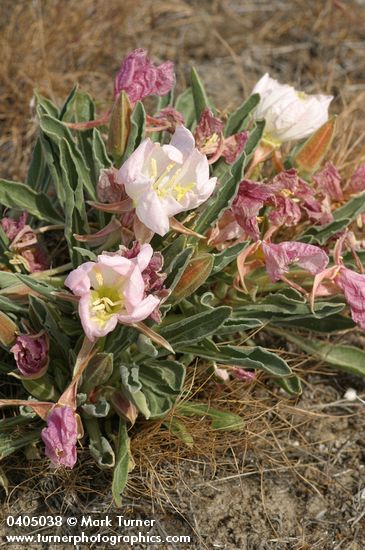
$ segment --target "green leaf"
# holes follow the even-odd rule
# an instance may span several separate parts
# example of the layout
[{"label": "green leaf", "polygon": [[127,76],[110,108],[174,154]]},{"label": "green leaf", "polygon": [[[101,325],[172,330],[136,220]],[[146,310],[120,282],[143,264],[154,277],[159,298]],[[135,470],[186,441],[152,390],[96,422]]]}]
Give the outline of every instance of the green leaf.
[{"label": "green leaf", "polygon": [[165,282],[165,287],[173,291],[176,286],[180,280],[189,262],[193,252],[193,250],[191,247],[187,247],[178,254],[176,256],[174,260],[170,264],[167,271],[168,275]]},{"label": "green leaf", "polygon": [[240,253],[248,246],[248,242],[242,242],[244,243],[239,243],[232,246],[226,249],[219,253],[213,254],[214,260],[213,268],[212,270],[212,274],[218,273],[224,269],[228,265],[235,260]]},{"label": "green leaf", "polygon": [[21,381],[23,386],[27,392],[40,401],[45,401],[56,402],[60,396],[59,392],[56,388],[54,382],[50,376],[46,373],[40,378],[34,380],[28,379],[22,379]]},{"label": "green leaf", "polygon": [[144,107],[142,103],[138,101],[135,106],[132,112],[131,117],[131,127],[126,146],[120,165],[124,163],[139,145],[143,139],[145,130],[146,119],[146,115]]},{"label": "green leaf", "polygon": [[142,386],[142,391],[146,398],[151,418],[157,418],[163,416],[170,410],[181,393],[183,387],[185,376],[185,368],[180,362],[169,360],[149,360],[148,363],[140,365],[139,372],[139,380]]},{"label": "green leaf", "polygon": [[203,112],[206,107],[210,108],[210,102],[208,98],[203,84],[195,68],[191,68],[191,80],[192,92],[194,103],[196,119],[198,122]]},{"label": "green leaf", "polygon": [[254,94],[246,100],[229,116],[226,124],[224,133],[226,137],[227,137],[240,132],[246,128],[249,117],[252,112],[258,104],[260,100],[259,94]]},{"label": "green leaf", "polygon": [[97,387],[106,383],[112,375],[113,369],[113,354],[109,353],[97,353],[90,361],[83,375],[82,382],[80,388],[80,392],[88,394]]},{"label": "green leaf", "polygon": [[38,136],[36,143],[33,151],[31,163],[28,171],[26,183],[30,187],[36,191],[45,193],[47,190],[50,178],[50,173],[43,152],[41,140]]},{"label": "green leaf", "polygon": [[217,188],[217,189],[211,198],[205,203],[199,216],[195,224],[194,230],[198,233],[203,234],[215,223],[217,222],[226,209],[230,207],[237,192],[238,186],[242,178],[243,171],[246,160],[246,154],[244,151],[233,165],[228,167]]},{"label": "green leaf", "polygon": [[185,121],[185,125],[188,129],[192,130],[196,121],[195,115],[195,111],[193,95],[192,89],[189,87],[181,94],[177,98],[175,103],[175,107],[177,111],[181,113],[184,117]]},{"label": "green leaf", "polygon": [[176,437],[181,440],[184,444],[190,448],[192,448],[194,444],[194,440],[184,423],[174,417],[172,417],[168,422],[164,422],[163,425]]},{"label": "green leaf", "polygon": [[[95,187],[90,177],[90,171],[86,164],[81,152],[79,148],[74,140],[70,131],[62,122],[48,115],[41,116],[39,121],[41,129],[53,145],[62,150],[65,156],[65,149],[70,157],[77,175],[77,179],[85,188],[90,199],[95,200],[96,198],[96,194]],[[61,201],[62,199],[62,194],[58,194]],[[72,187],[75,188],[76,184]]]},{"label": "green leaf", "polygon": [[225,431],[240,431],[244,429],[244,420],[239,415],[229,412],[221,411],[211,407],[207,404],[200,403],[182,402],[177,405],[176,409],[176,413],[186,416],[197,416],[201,417],[208,416],[211,420],[213,429]]},{"label": "green leaf", "polygon": [[172,346],[188,343],[193,343],[219,332],[220,328],[229,317],[231,313],[231,307],[222,306],[216,308],[210,309],[201,313],[188,317],[182,317],[182,319],[174,323],[159,328],[158,333],[164,337]]},{"label": "green leaf", "polygon": [[25,447],[28,445],[36,443],[40,438],[40,429],[33,430],[29,430],[29,429],[20,433],[17,430],[11,433],[0,433],[0,460]]},{"label": "green leaf", "polygon": [[286,377],[292,374],[291,369],[284,360],[277,355],[268,351],[261,347],[242,347],[225,345],[221,346],[206,346],[204,341],[197,344],[187,345],[187,344],[175,346],[178,351],[187,353],[223,364],[234,365],[261,370],[275,376]]},{"label": "green leaf", "polygon": [[365,351],[356,347],[348,345],[332,344],[323,342],[319,340],[311,339],[292,334],[286,331],[280,331],[288,340],[296,345],[307,353],[319,359],[332,366],[349,373],[361,376],[365,376]]},{"label": "green leaf", "polygon": [[246,143],[244,151],[246,155],[245,167],[246,167],[254,152],[261,140],[264,132],[265,126],[265,120],[257,120],[253,126],[252,130],[250,130],[248,139]]},{"label": "green leaf", "polygon": [[121,419],[119,421],[119,431],[116,446],[116,459],[113,473],[112,488],[112,494],[117,507],[121,507],[122,504],[121,495],[126,485],[131,465],[129,446],[130,444],[125,421]]},{"label": "green leaf", "polygon": [[7,207],[22,211],[27,211],[38,219],[54,224],[59,224],[64,222],[60,214],[55,210],[47,196],[42,193],[38,193],[25,184],[2,179],[0,179],[0,203]]},{"label": "green leaf", "polygon": [[108,440],[101,434],[98,420],[94,418],[83,418],[83,423],[89,437],[89,448],[91,456],[93,457],[97,464],[102,469],[107,469],[115,467],[115,454]]}]

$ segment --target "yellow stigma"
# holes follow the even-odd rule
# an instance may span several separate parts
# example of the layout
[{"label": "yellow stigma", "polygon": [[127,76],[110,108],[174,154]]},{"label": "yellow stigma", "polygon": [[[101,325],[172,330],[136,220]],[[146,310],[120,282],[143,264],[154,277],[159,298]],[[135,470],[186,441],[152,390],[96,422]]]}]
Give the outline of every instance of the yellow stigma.
[{"label": "yellow stigma", "polygon": [[97,290],[91,290],[91,311],[93,320],[102,326],[109,320],[109,318],[122,310],[124,304],[124,300],[118,289],[104,286],[100,286]]},{"label": "yellow stigma", "polygon": [[183,168],[177,168],[177,163],[173,162],[169,163],[163,172],[158,176],[158,169],[156,160],[151,157],[151,177],[155,180],[152,186],[152,188],[160,199],[165,199],[168,195],[172,195],[179,202],[184,198],[186,194],[196,186],[195,181],[185,185],[180,185],[177,181]]},{"label": "yellow stigma", "polygon": [[297,91],[297,95],[299,99],[304,100],[307,98],[307,94],[303,91]]}]

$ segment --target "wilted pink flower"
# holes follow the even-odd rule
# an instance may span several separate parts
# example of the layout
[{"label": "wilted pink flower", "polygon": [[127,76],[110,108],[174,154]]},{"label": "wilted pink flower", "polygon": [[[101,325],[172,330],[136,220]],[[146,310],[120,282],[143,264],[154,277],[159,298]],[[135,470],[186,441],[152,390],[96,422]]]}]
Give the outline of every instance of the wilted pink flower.
[{"label": "wilted pink flower", "polygon": [[333,200],[337,201],[341,201],[343,198],[343,194],[340,183],[341,183],[341,177],[336,168],[331,162],[327,162],[324,168],[313,177],[313,179],[318,189],[326,196]]},{"label": "wilted pink flower", "polygon": [[119,185],[117,181],[117,177],[118,171],[114,167],[106,169],[101,169],[96,190],[99,201],[106,203],[114,203],[119,202],[127,198],[127,196],[124,190],[123,186]]},{"label": "wilted pink flower", "polygon": [[9,240],[11,241],[24,229],[26,222],[27,216],[27,212],[23,212],[17,220],[9,217],[5,217],[0,220],[1,226]]},{"label": "wilted pink flower", "polygon": [[46,372],[49,361],[49,344],[47,334],[38,333],[40,334],[22,334],[18,336],[15,343],[10,350],[14,355],[17,367],[21,374],[26,377],[35,379],[41,377]]},{"label": "wilted pink flower", "polygon": [[275,194],[275,200],[271,201],[274,208],[269,215],[269,219],[273,224],[278,226],[283,225],[295,225],[301,220],[301,208],[305,211],[309,220],[321,225],[332,221],[332,215],[326,204],[323,203],[323,198],[320,199],[316,198],[314,189],[309,186],[298,174],[296,169],[292,168],[281,172],[275,176],[270,185]]},{"label": "wilted pink flower", "polygon": [[155,128],[157,132],[158,131],[165,130],[174,133],[177,127],[185,125],[185,120],[182,114],[172,107],[168,106],[161,110],[156,115],[152,117],[147,114],[147,128],[152,132]]},{"label": "wilted pink flower", "polygon": [[225,138],[223,134],[224,126],[223,122],[217,117],[216,118],[207,106],[202,113],[201,117],[194,133],[197,148],[203,153],[212,157],[210,162],[215,162],[218,158],[223,157],[229,164],[233,163],[243,150],[248,138],[248,132],[242,132],[232,136]]},{"label": "wilted pink flower", "polygon": [[327,255],[323,250],[316,246],[299,242],[282,242],[277,244],[266,242],[262,242],[262,248],[264,253],[267,272],[272,282],[276,282],[289,271],[289,265],[293,263],[297,264],[303,269],[314,275],[324,270],[327,265],[329,260]]},{"label": "wilted pink flower", "polygon": [[63,466],[72,469],[77,461],[77,453],[76,449],[77,437],[77,422],[73,410],[69,407],[57,407],[52,410],[48,416],[47,421],[47,428],[42,429],[41,436],[45,446],[45,453],[55,466]]},{"label": "wilted pink flower", "polygon": [[114,94],[116,98],[123,89],[126,92],[131,103],[134,103],[149,95],[155,95],[162,96],[168,93],[173,87],[175,82],[174,65],[171,61],[167,61],[158,66],[153,63],[147,56],[147,52],[142,49],[136,49],[125,57],[115,78],[114,87]]},{"label": "wilted pink flower", "polygon": [[160,302],[159,298],[150,294],[146,296],[146,286],[142,273],[148,266],[153,255],[153,248],[145,243],[141,248],[138,254],[129,260],[120,253],[104,253],[97,258],[97,262],[86,262],[70,273],[64,284],[76,295],[80,297],[79,304],[79,313],[84,332],[91,342],[96,338],[104,336],[113,330],[118,323],[133,324],[142,321],[151,315]]},{"label": "wilted pink flower", "polygon": [[273,210],[269,213],[268,220],[274,225],[279,226],[283,225],[290,226],[298,224],[300,220],[302,215],[301,210],[297,202],[288,197],[282,196],[280,195],[275,197],[275,201],[276,205]]},{"label": "wilted pink flower", "polygon": [[38,243],[37,236],[29,225],[26,225],[27,213],[23,212],[17,221],[13,218],[5,217],[0,220],[1,225],[5,233],[11,242],[9,248],[14,255],[9,262],[16,264],[23,264],[30,273],[42,271],[48,268],[49,264],[45,253]]},{"label": "wilted pink flower", "polygon": [[[162,254],[159,252],[154,252],[146,268],[142,272],[142,276],[145,286],[145,296],[152,294],[159,298],[160,302],[155,309],[150,315],[150,318],[157,322],[157,323],[161,321],[161,317],[159,309],[161,302],[169,296],[170,291],[165,288],[164,283],[167,276],[166,274],[161,272],[164,260]],[[136,258],[141,251],[142,247],[139,242],[134,242],[132,247],[130,250],[121,248],[123,256],[129,259]]]},{"label": "wilted pink flower", "polygon": [[334,280],[337,285],[342,291],[350,308],[353,321],[359,325],[365,331],[365,274],[360,274],[343,266],[339,270]]},{"label": "wilted pink flower", "polygon": [[149,138],[145,139],[122,166],[119,171],[118,176],[119,183],[124,186],[127,194],[135,202],[136,215],[143,224],[151,230],[162,236],[168,232],[170,227],[169,219],[179,213],[196,208],[207,200],[213,192],[216,184],[216,178],[210,178],[208,161],[206,157],[195,148],[195,141],[190,131],[183,126],[179,126],[176,130],[169,145],[162,145],[152,142]]},{"label": "wilted pink flower", "polygon": [[238,157],[242,152],[245,146],[249,136],[248,132],[244,131],[237,134],[235,134],[224,139],[224,146],[222,154],[223,157],[228,164],[234,163]]},{"label": "wilted pink flower", "polygon": [[248,180],[243,180],[240,184],[237,194],[232,206],[232,210],[238,223],[244,230],[247,234],[255,240],[258,240],[260,235],[259,230],[257,217],[261,208],[269,198],[273,199],[274,197],[271,187],[266,185]]},{"label": "wilted pink flower", "polygon": [[353,194],[361,192],[365,190],[365,164],[361,164],[356,170],[352,176],[347,187],[346,186],[346,191],[351,194]]}]

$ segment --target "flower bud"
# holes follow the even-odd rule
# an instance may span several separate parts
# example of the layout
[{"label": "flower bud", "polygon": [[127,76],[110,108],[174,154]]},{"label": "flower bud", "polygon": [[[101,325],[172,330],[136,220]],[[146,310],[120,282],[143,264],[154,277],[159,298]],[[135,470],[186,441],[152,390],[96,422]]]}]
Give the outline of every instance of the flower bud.
[{"label": "flower bud", "polygon": [[13,353],[18,369],[23,376],[34,379],[39,378],[45,373],[48,367],[49,359],[49,344],[47,335],[39,333],[34,335],[28,334],[22,334],[18,336],[15,343],[10,351]]}]

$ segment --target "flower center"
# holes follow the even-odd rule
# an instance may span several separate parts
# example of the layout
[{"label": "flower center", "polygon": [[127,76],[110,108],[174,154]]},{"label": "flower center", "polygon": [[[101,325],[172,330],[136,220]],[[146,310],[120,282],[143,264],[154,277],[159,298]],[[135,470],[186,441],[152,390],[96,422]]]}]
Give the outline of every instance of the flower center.
[{"label": "flower center", "polygon": [[177,163],[173,162],[169,163],[165,169],[161,174],[158,174],[157,161],[153,158],[151,158],[151,172],[153,180],[152,188],[160,199],[166,198],[166,196],[171,195],[179,202],[185,197],[185,195],[195,187],[196,183],[194,181],[183,186],[178,183],[178,179],[181,173],[182,169],[177,167]]},{"label": "flower center", "polygon": [[98,287],[91,290],[91,307],[92,315],[95,321],[102,325],[106,323],[110,317],[121,311],[124,304],[124,298],[120,291],[120,289],[116,287],[112,287],[105,285],[103,277],[99,271],[95,271],[95,275],[98,285]]}]

